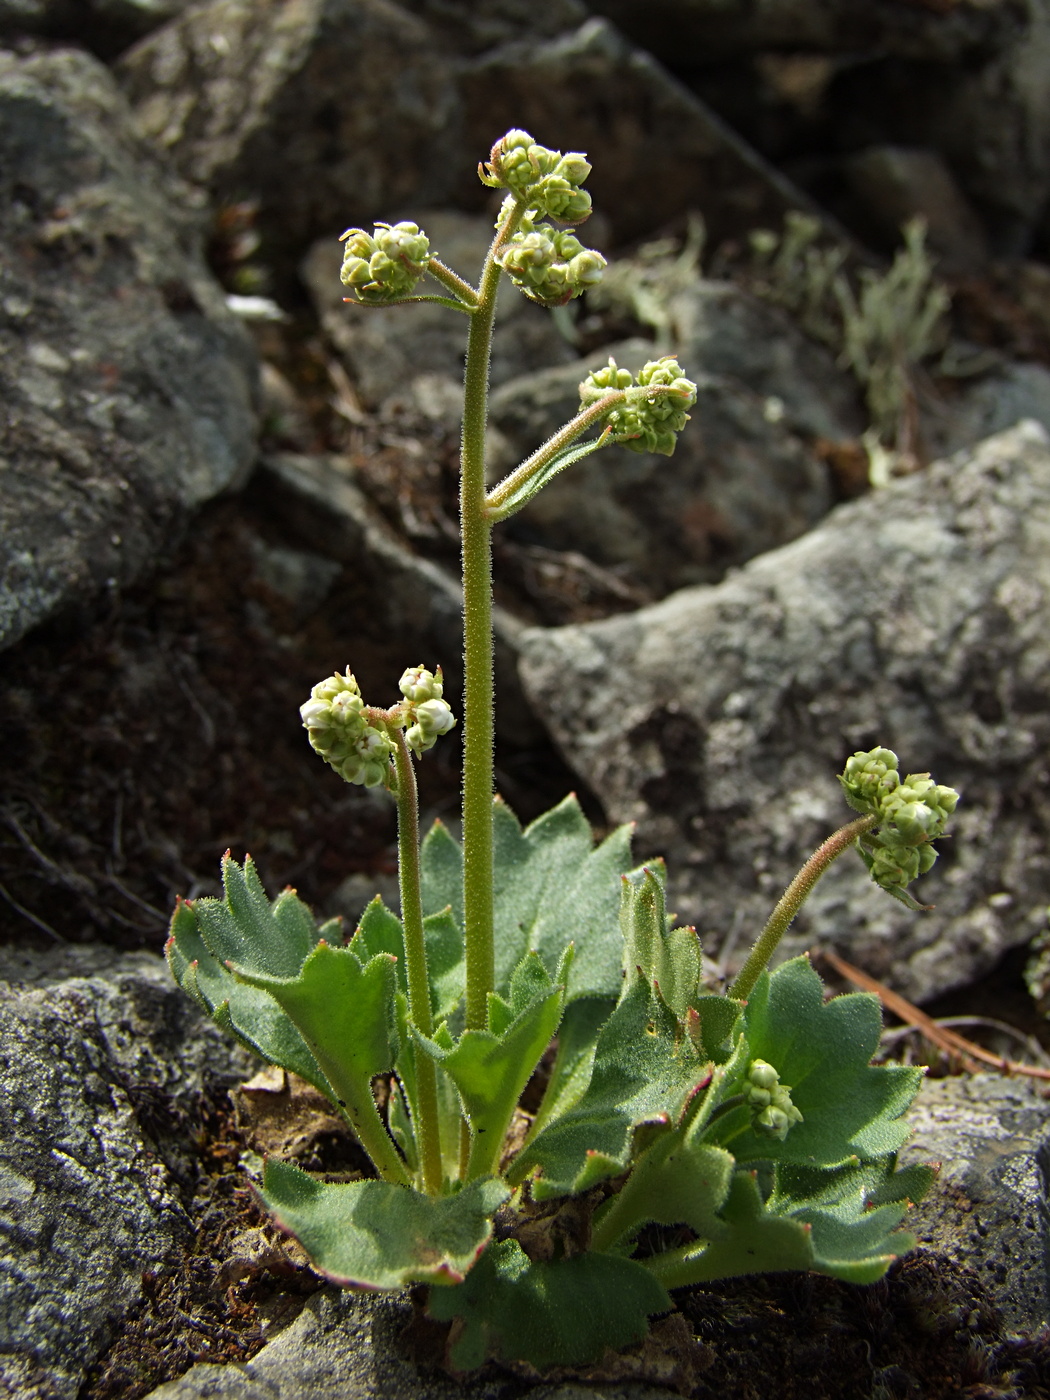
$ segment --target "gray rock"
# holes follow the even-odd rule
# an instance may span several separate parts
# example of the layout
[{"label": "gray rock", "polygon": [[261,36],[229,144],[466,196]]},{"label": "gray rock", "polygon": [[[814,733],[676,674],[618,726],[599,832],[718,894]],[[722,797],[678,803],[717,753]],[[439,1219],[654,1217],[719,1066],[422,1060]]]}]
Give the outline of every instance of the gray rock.
[{"label": "gray rock", "polygon": [[[389,650],[391,637],[396,637],[401,664],[442,664],[451,695],[459,695],[462,675],[462,606],[459,582],[439,566],[412,553],[394,533],[352,479],[352,470],[338,458],[276,453],[264,458],[252,485],[253,500],[279,522],[290,545],[297,540],[309,545],[310,552],[351,567],[361,600],[361,635]],[[499,607],[495,611],[497,683],[501,694],[500,724],[522,744],[542,735],[517,679],[516,658],[521,624]]]},{"label": "gray rock", "polygon": [[911,1212],[906,1223],[922,1243],[974,1269],[1012,1327],[1030,1332],[1046,1326],[1050,1318],[1050,1211],[1047,1198],[1046,1165],[1050,1144],[1050,1106],[1029,1081],[988,1072],[926,1081],[908,1117],[915,1133],[902,1154],[902,1163],[939,1161],[942,1171],[927,1197]]},{"label": "gray rock", "polygon": [[61,949],[45,956],[6,948],[0,951],[0,1181],[0,1390],[25,1400],[74,1400],[87,1370],[110,1339],[115,1321],[141,1294],[141,1273],[160,1264],[192,1229],[178,1196],[177,1180],[188,1172],[192,1148],[182,1119],[205,1080],[235,1079],[249,1069],[249,1056],[231,1047],[173,983],[160,959],[144,953],[121,956],[103,948]]},{"label": "gray rock", "polygon": [[1050,371],[1036,362],[1006,363],[978,380],[961,384],[956,395],[940,403],[931,404],[927,409],[925,427],[933,452],[941,457],[973,446],[987,437],[1012,427],[1023,419],[1034,419],[1050,431]]},{"label": "gray rock", "polygon": [[244,1366],[196,1365],[180,1378],[152,1391],[146,1400],[516,1400],[527,1395],[532,1400],[666,1400],[667,1390],[639,1383],[596,1387],[582,1383],[535,1385],[508,1376],[455,1382],[439,1372],[422,1371],[407,1359],[400,1334],[412,1315],[406,1298],[395,1295],[340,1294],[327,1292],[312,1296],[298,1319]]},{"label": "gray rock", "polygon": [[781,948],[786,956],[823,941],[916,1001],[976,980],[1007,948],[1026,942],[1043,926],[1050,861],[1045,769],[1050,703],[1050,658],[1045,621],[1050,600],[1050,446],[1045,430],[1030,422],[835,512],[807,536],[756,560],[716,587],[685,590],[633,615],[523,635],[521,645],[524,686],[569,762],[594,789],[612,821],[637,820],[641,852],[664,851],[670,862],[673,908],[696,925],[709,952],[738,963],[785,885],[820,840],[848,817],[835,778],[849,752],[882,742],[899,752],[904,770],[929,769],[964,794],[950,840],[919,894],[938,907],[924,916],[910,913],[872,885],[859,861],[844,858],[821,880]]},{"label": "gray rock", "polygon": [[694,66],[767,51],[854,53],[873,49],[930,61],[955,62],[999,48],[1015,36],[1019,27],[1016,10],[997,4],[964,4],[941,8],[927,5],[901,6],[881,0],[866,4],[843,4],[834,0],[747,0],[590,0],[591,9],[612,19],[637,41],[670,63]]},{"label": "gray rock", "polygon": [[699,278],[671,300],[668,310],[675,327],[678,353],[684,368],[730,378],[764,399],[778,399],[783,406],[784,424],[806,437],[835,441],[859,437],[866,425],[855,378],[837,364],[832,353],[804,334],[789,315],[730,282]]},{"label": "gray rock", "polygon": [[759,223],[779,223],[785,208],[808,206],[807,199],[646,54],[570,0],[539,11],[516,0],[493,0],[478,6],[418,0],[413,12],[388,0],[213,0],[193,7],[122,57],[119,69],[146,133],[171,155],[182,175],[224,199],[256,198],[269,257],[299,256],[314,239],[402,210],[451,203],[476,210],[490,206],[475,170],[491,143],[511,127],[526,126],[552,145],[588,151],[595,165],[590,187],[616,241],[629,241],[689,208],[701,208],[716,240]]},{"label": "gray rock", "polygon": [[246,477],[255,453],[255,352],[200,258],[196,227],[178,201],[179,190],[134,134],[130,111],[106,69],[85,54],[61,51],[22,58],[0,52],[0,246],[0,381],[6,408],[0,512],[0,646],[9,644],[58,608],[137,578],[192,509]]},{"label": "gray rock", "polygon": [[[389,411],[404,407],[455,428],[461,419],[463,366],[468,326],[466,317],[442,306],[424,304],[409,307],[375,308],[344,304],[346,292],[339,279],[343,247],[332,237],[316,243],[303,263],[302,273],[322,323],[367,405]],[[577,354],[558,330],[549,312],[528,301],[508,285],[503,286],[498,305],[491,364],[493,385],[544,366],[575,361]],[[433,252],[468,281],[476,284],[493,232],[491,217],[446,211],[404,211],[428,234]],[[442,291],[436,283],[427,283],[420,290]]]},{"label": "gray rock", "polygon": [[[761,397],[738,382],[697,371],[683,351],[683,363],[698,385],[698,400],[671,460],[611,446],[570,466],[510,522],[513,537],[554,549],[579,551],[603,567],[619,570],[652,596],[662,596],[679,586],[721,578],[725,570],[802,533],[824,515],[832,503],[827,469],[780,420],[784,411],[780,398]],[[503,471],[523,459],[579,410],[578,385],[586,369],[604,363],[612,351],[618,363],[634,372],[658,353],[649,342],[634,341],[608,347],[580,363],[543,371],[506,384],[492,396],[492,422],[500,437],[493,443],[492,464]]]},{"label": "gray rock", "polygon": [[51,39],[67,40],[84,46],[105,57],[114,55],[186,9],[193,0],[0,0],[0,36],[38,35]]},{"label": "gray rock", "polygon": [[123,56],[119,70],[144,132],[172,157],[182,175],[223,199],[257,198],[269,252],[291,250],[297,259],[318,235],[337,236],[347,225],[381,217],[410,198],[432,204],[448,186],[448,162],[443,150],[458,110],[451,66],[438,60],[427,24],[388,0],[216,0],[194,7]]},{"label": "gray rock", "polygon": [[877,233],[891,246],[899,241],[899,230],[914,217],[922,218],[927,228],[927,243],[941,273],[956,274],[977,272],[988,260],[987,238],[976,214],[959,189],[953,175],[941,157],[933,151],[895,146],[872,146],[847,159],[844,166],[847,181]]},{"label": "gray rock", "polygon": [[[701,210],[714,244],[759,225],[779,226],[787,208],[805,208],[824,221],[825,215],[659,64],[602,19],[594,15],[578,27],[550,39],[521,38],[480,56],[463,67],[460,83],[466,132],[499,134],[512,127],[525,127],[551,146],[587,152],[594,168],[587,182],[596,207],[609,222],[614,246],[644,235],[689,209]],[[473,175],[456,188],[470,199]]]}]

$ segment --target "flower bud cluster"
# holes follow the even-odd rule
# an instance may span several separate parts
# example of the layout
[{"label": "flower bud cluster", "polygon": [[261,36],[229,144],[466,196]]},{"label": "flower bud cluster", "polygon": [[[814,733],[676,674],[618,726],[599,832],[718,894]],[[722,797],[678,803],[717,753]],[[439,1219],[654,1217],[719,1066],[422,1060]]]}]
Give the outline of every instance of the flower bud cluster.
[{"label": "flower bud cluster", "polygon": [[638,452],[650,452],[670,456],[674,452],[678,434],[689,420],[687,409],[696,402],[697,385],[684,376],[675,356],[665,356],[658,360],[648,362],[639,373],[636,384],[629,372],[619,368],[611,357],[607,366],[593,372],[580,385],[580,411],[584,410],[613,390],[623,391],[626,397],[610,409],[604,420],[617,441]]},{"label": "flower bud cluster", "polygon": [[794,1123],[805,1121],[801,1113],[793,1104],[790,1095],[790,1087],[780,1083],[778,1071],[767,1062],[757,1059],[750,1063],[744,1094],[746,1101],[752,1112],[752,1123],[757,1132],[783,1140]]},{"label": "flower bud cluster", "polygon": [[311,698],[301,708],[300,712],[312,746],[346,781],[371,788],[384,783],[388,778],[391,757],[397,749],[386,728],[371,724],[364,712],[364,705],[356,679],[348,669],[344,675],[336,674],[312,687]]},{"label": "flower bud cluster", "polygon": [[540,145],[525,131],[515,128],[493,145],[489,160],[478,172],[482,182],[492,188],[508,188],[516,199],[527,201],[529,210],[537,218],[550,217],[567,224],[582,223],[591,213],[591,198],[581,187],[592,168],[582,153],[563,153]]},{"label": "flower bud cluster", "polygon": [[897,755],[884,747],[866,751],[859,751],[850,758],[840,779],[847,800],[854,809],[878,817],[879,830],[864,839],[872,877],[882,887],[900,889],[931,868],[938,857],[931,841],[941,836],[959,800],[959,794],[953,788],[934,783],[928,773],[910,774],[902,779],[897,769]]},{"label": "flower bud cluster", "polygon": [[537,224],[527,215],[517,232],[511,237],[500,259],[502,266],[516,286],[529,298],[547,307],[563,305],[600,281],[607,260],[595,250],[587,249],[569,230],[557,230],[548,224]]},{"label": "flower bud cluster", "polygon": [[412,222],[401,222],[394,225],[378,222],[372,235],[360,228],[349,228],[340,238],[345,244],[341,280],[362,303],[379,304],[410,295],[426,271],[430,255],[428,237]]},{"label": "flower bud cluster", "polygon": [[441,667],[434,674],[420,666],[406,669],[400,680],[399,687],[407,702],[404,711],[408,725],[405,735],[406,744],[416,753],[421,753],[433,747],[438,737],[448,732],[455,724],[455,718],[448,704],[443,698],[443,684]]}]

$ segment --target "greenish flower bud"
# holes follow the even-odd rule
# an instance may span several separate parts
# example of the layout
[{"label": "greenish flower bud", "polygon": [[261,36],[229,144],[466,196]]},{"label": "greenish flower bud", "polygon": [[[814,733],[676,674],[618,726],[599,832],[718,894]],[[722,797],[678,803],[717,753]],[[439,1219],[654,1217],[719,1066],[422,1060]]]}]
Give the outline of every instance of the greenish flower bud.
[{"label": "greenish flower bud", "polygon": [[767,1062],[756,1058],[749,1066],[747,1081],[744,1090],[744,1098],[752,1112],[752,1125],[758,1132],[783,1140],[794,1123],[805,1121],[801,1113],[791,1101],[790,1087],[780,1083],[778,1070]]},{"label": "greenish flower bud", "polygon": [[412,294],[418,282],[426,272],[429,259],[429,241],[414,222],[402,222],[395,225],[378,223],[373,234],[352,227],[341,236],[345,244],[341,281],[355,293],[358,300],[367,304],[380,304]]},{"label": "greenish flower bud", "polygon": [[592,168],[582,153],[572,152],[565,154],[540,145],[525,131],[516,129],[509,132],[493,146],[488,163],[479,167],[479,178],[491,188],[509,188],[515,200],[526,201],[534,218],[552,217],[563,223],[576,224],[586,219],[592,210],[590,196],[580,188]]},{"label": "greenish flower bud", "polygon": [[605,424],[611,429],[615,439],[635,451],[673,455],[678,434],[689,420],[687,409],[695,403],[697,394],[696,384],[684,376],[674,355],[646,363],[634,384],[629,372],[618,369],[611,359],[608,366],[594,372],[580,385],[581,411],[614,389],[623,391],[626,397],[622,402],[613,406],[605,416]]},{"label": "greenish flower bud", "polygon": [[348,669],[344,675],[337,674],[313,686],[310,699],[301,707],[300,713],[312,747],[348,782],[374,787],[386,781],[396,744],[384,730],[370,724],[363,712],[364,705],[357,682]]},{"label": "greenish flower bud", "polygon": [[518,232],[510,239],[501,259],[501,264],[516,286],[529,298],[545,306],[563,305],[599,281],[606,263],[602,255],[594,250],[586,249],[572,233],[566,230],[556,230],[548,224],[537,224],[527,216]]},{"label": "greenish flower bud", "polygon": [[870,751],[857,751],[847,762],[840,780],[847,801],[852,808],[865,814],[878,814],[884,797],[896,789],[900,782],[897,754],[887,748],[877,748]]},{"label": "greenish flower bud", "polygon": [[398,686],[405,698],[413,702],[422,702],[434,699],[441,699],[443,692],[443,679],[441,667],[433,674],[422,666],[405,669]]},{"label": "greenish flower bud", "polygon": [[439,736],[449,732],[456,722],[449,705],[443,699],[433,698],[414,706],[415,723],[406,730],[405,739],[409,747],[418,753],[426,751],[432,747]]}]

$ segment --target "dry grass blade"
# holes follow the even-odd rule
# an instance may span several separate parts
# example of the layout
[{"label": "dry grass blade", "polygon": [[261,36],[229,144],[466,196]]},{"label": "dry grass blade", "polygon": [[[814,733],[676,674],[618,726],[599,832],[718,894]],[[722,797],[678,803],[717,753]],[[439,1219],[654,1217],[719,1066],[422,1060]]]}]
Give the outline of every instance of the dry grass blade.
[{"label": "dry grass blade", "polygon": [[978,1062],[989,1065],[1005,1074],[1015,1074],[1050,1082],[1050,1069],[1025,1064],[994,1054],[948,1028],[940,1025],[920,1009],[900,995],[828,950],[824,950],[818,955],[826,960],[835,971],[861,989],[874,993],[885,1007],[904,1022],[919,1029],[933,1045],[950,1055],[961,1056],[964,1067],[970,1072],[976,1072],[979,1067]]}]

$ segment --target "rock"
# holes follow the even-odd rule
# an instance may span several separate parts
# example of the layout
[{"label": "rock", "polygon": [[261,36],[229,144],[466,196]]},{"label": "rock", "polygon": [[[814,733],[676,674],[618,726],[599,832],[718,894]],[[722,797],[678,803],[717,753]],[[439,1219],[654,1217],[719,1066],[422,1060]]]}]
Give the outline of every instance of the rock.
[{"label": "rock", "polygon": [[784,425],[805,437],[838,441],[860,437],[867,423],[854,377],[838,365],[832,353],[803,333],[788,314],[731,282],[700,278],[672,298],[668,310],[675,326],[678,354],[684,367],[731,379],[765,400],[780,400]]},{"label": "rock", "polygon": [[1019,27],[1016,8],[993,4],[900,4],[878,0],[866,5],[842,5],[833,0],[769,0],[756,6],[752,0],[590,0],[591,9],[610,18],[637,42],[668,63],[689,66],[720,62],[766,51],[852,53],[876,50],[949,64],[999,49],[1016,35]]},{"label": "rock", "polygon": [[922,218],[927,228],[927,243],[941,273],[958,275],[978,271],[988,260],[988,247],[982,225],[941,157],[932,151],[892,146],[872,146],[850,157],[844,164],[846,177],[854,195],[859,199],[879,241],[890,246],[897,245],[901,228],[916,216]]},{"label": "rock", "polygon": [[265,256],[290,251],[296,261],[314,239],[384,215],[410,199],[433,205],[448,185],[447,134],[458,113],[455,86],[449,65],[437,58],[427,25],[389,0],[215,0],[196,6],[124,55],[118,68],[144,132],[171,156],[182,175],[220,199],[257,198]]},{"label": "rock", "polygon": [[[439,305],[384,308],[344,304],[345,289],[339,279],[343,248],[333,237],[314,244],[301,270],[323,326],[337,348],[366,405],[374,408],[411,410],[456,429],[462,413],[462,376],[468,326],[466,317]],[[558,330],[551,314],[504,284],[499,299],[491,365],[493,385],[541,367],[575,361],[578,355]],[[405,211],[429,236],[433,252],[470,282],[476,283],[494,231],[491,217],[436,211]],[[434,293],[442,291],[435,282],[427,284]]]},{"label": "rock", "polygon": [[104,58],[110,58],[187,8],[193,0],[0,0],[0,36],[9,37],[36,35],[55,40],[71,41],[84,46]]},{"label": "rock", "polygon": [[[439,566],[410,552],[400,541],[352,479],[352,472],[341,459],[276,453],[264,458],[252,486],[253,498],[264,513],[280,522],[291,549],[300,541],[328,560],[351,567],[361,603],[354,645],[389,647],[394,636],[404,664],[441,664],[455,706],[462,682],[462,606],[459,582]],[[497,683],[500,689],[500,725],[521,744],[528,744],[542,733],[521,691],[516,672],[517,640],[522,625],[502,609],[495,609]]]},{"label": "rock", "polygon": [[667,1400],[667,1389],[640,1383],[596,1387],[587,1383],[537,1384],[505,1375],[455,1381],[438,1371],[422,1370],[407,1359],[401,1334],[411,1317],[411,1309],[404,1295],[323,1292],[312,1297],[296,1320],[244,1366],[196,1365],[178,1379],[153,1390],[145,1400],[525,1400]]},{"label": "rock", "polygon": [[[671,460],[612,446],[574,464],[545,487],[510,523],[510,537],[557,550],[578,550],[599,565],[623,572],[632,583],[656,597],[693,582],[717,580],[728,568],[805,531],[831,507],[831,493],[826,468],[780,421],[782,401],[757,395],[735,381],[699,372],[683,351],[683,362],[698,385],[698,400]],[[511,469],[579,410],[578,385],[586,369],[604,363],[612,351],[618,363],[634,371],[658,353],[650,342],[634,341],[608,347],[581,363],[547,370],[505,384],[492,397],[492,423],[503,440],[496,443],[492,463],[500,470]]]},{"label": "rock", "polygon": [[843,859],[822,879],[781,947],[785,956],[823,942],[916,1001],[976,980],[1010,947],[1025,943],[1043,926],[1050,861],[1045,755],[1050,734],[1050,665],[1045,618],[1050,599],[1050,442],[1044,429],[1030,422],[836,511],[805,537],[758,559],[716,587],[688,589],[628,617],[525,634],[521,642],[524,685],[563,753],[603,802],[610,821],[638,821],[640,853],[666,852],[672,879],[671,907],[697,926],[709,954],[738,963],[784,887],[817,844],[848,817],[835,779],[850,751],[885,743],[900,755],[904,771],[926,769],[964,793],[950,840],[918,894],[937,908],[924,916],[910,913],[872,885],[859,861]]},{"label": "rock", "polygon": [[85,54],[61,51],[21,57],[0,53],[0,240],[5,253],[0,278],[0,369],[7,412],[0,514],[0,646],[8,645],[55,610],[132,581],[143,572],[195,507],[246,477],[255,453],[255,352],[200,258],[195,223],[178,204],[179,190],[133,133],[130,111],[105,68]]},{"label": "rock", "polygon": [[250,1056],[232,1048],[174,984],[160,958],[145,953],[120,955],[98,946],[58,949],[47,955],[0,948],[0,1119],[0,1210],[3,1223],[0,1270],[0,1389],[23,1400],[75,1400],[88,1368],[109,1341],[115,1321],[142,1293],[142,1271],[158,1266],[192,1231],[178,1194],[178,1182],[192,1180],[192,1150],[186,1117],[204,1083],[237,1079],[249,1069]]},{"label": "rock", "polygon": [[[936,150],[983,218],[997,252],[1010,257],[1024,252],[1031,241],[1050,189],[1050,107],[1044,79],[1050,46],[1050,7],[1045,0],[1019,0],[1018,4],[834,3],[829,0],[781,0],[757,5],[747,0],[594,0],[592,8],[616,22],[632,39],[682,74],[763,150],[772,154],[782,142],[781,129],[798,117],[793,108],[810,106],[803,116],[804,137],[782,151],[789,158],[806,146],[827,151],[830,132],[836,149],[848,153],[874,145],[889,144]],[[817,86],[811,97],[806,91],[807,65]]]},{"label": "rock", "polygon": [[1050,371],[1040,364],[1030,362],[1006,363],[979,380],[961,385],[957,395],[939,404],[932,405],[925,421],[932,451],[939,456],[946,456],[962,449],[972,447],[983,439],[1013,426],[1023,419],[1034,419],[1050,431]]},{"label": "rock", "polygon": [[478,211],[491,203],[475,172],[493,140],[513,126],[532,128],[549,144],[588,151],[596,166],[589,186],[616,242],[629,241],[690,208],[700,208],[718,240],[760,223],[778,225],[785,210],[809,202],[647,55],[571,0],[537,11],[517,1],[499,0],[470,8],[417,0],[413,12],[388,0],[213,0],[193,7],[122,57],[119,69],[145,132],[170,154],[183,175],[221,200],[257,199],[265,253],[283,277],[285,258],[298,258],[314,239],[400,211],[450,203]]},{"label": "rock", "polygon": [[1050,1108],[1030,1081],[988,1072],[926,1081],[908,1117],[915,1134],[902,1152],[902,1162],[938,1161],[943,1167],[928,1196],[910,1213],[906,1223],[922,1243],[975,1270],[1012,1328],[1034,1332],[1050,1322],[1050,1285],[1046,1262],[1050,1248],[1045,1160],[1050,1144]]},{"label": "rock", "polygon": [[[511,127],[525,127],[551,146],[587,152],[594,168],[587,182],[596,207],[609,221],[613,246],[641,237],[690,209],[701,210],[714,244],[760,225],[779,226],[787,208],[804,208],[825,219],[801,192],[773,168],[647,53],[633,46],[609,23],[594,15],[578,27],[550,39],[521,38],[482,55],[464,67],[460,81],[466,132],[500,134]],[[477,198],[470,177],[456,187],[461,200]]]}]

